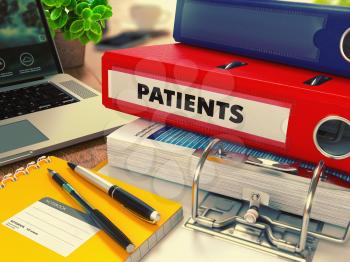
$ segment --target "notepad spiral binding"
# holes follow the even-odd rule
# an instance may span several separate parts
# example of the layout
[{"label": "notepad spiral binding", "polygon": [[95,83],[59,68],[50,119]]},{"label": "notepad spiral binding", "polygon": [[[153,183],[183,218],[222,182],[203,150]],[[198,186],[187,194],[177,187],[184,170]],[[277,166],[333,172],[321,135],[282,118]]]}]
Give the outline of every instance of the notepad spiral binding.
[{"label": "notepad spiral binding", "polygon": [[4,189],[5,188],[7,183],[11,182],[15,182],[17,181],[19,176],[24,175],[28,175],[30,174],[30,170],[34,169],[38,169],[40,168],[42,163],[50,163],[51,161],[50,157],[45,156],[41,156],[35,161],[30,162],[25,166],[27,167],[21,167],[17,169],[16,170],[14,173],[10,173],[0,178],[0,190]]}]

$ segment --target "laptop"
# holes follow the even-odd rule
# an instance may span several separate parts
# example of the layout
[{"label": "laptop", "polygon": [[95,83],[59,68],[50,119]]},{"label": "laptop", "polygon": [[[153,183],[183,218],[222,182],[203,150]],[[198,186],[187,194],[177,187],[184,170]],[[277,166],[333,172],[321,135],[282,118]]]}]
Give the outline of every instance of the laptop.
[{"label": "laptop", "polygon": [[95,138],[107,135],[118,127],[134,118],[128,115],[106,109],[102,104],[101,95],[93,89],[69,75],[63,72],[55,46],[47,25],[42,7],[39,0],[0,0],[0,166],[37,155]]}]

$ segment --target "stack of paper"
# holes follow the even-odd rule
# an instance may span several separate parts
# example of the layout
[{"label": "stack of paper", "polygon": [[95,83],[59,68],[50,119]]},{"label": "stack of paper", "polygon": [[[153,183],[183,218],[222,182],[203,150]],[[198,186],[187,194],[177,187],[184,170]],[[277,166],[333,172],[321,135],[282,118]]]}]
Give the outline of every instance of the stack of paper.
[{"label": "stack of paper", "polygon": [[[109,164],[118,167],[189,186],[192,185],[194,170],[198,161],[198,157],[194,153],[196,149],[206,147],[212,138],[207,137],[176,128],[157,123],[147,121],[142,119],[138,119],[120,128],[110,135],[107,140]],[[259,167],[250,166],[240,163],[233,165],[227,165],[211,161],[207,161],[203,169],[201,179],[201,189],[240,199],[247,199],[246,192],[256,192],[269,196],[269,207],[299,215],[303,214],[305,200],[309,186],[311,180],[297,175],[279,172],[271,172]],[[312,208],[312,218],[329,223],[345,227],[350,220],[350,190],[324,182],[320,181]],[[250,155],[256,154],[261,155],[261,151],[256,150],[230,143],[224,143],[224,149],[227,151]],[[272,160],[278,159],[281,163],[289,163],[293,161],[269,154],[263,156]],[[343,174],[334,174],[341,177]]]}]

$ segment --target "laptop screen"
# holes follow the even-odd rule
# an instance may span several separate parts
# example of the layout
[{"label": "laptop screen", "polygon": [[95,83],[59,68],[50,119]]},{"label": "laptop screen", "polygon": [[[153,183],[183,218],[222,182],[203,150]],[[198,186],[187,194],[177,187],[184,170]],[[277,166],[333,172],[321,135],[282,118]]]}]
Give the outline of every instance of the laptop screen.
[{"label": "laptop screen", "polygon": [[24,81],[35,78],[58,73],[60,68],[52,41],[48,32],[46,23],[43,17],[36,0],[0,0],[0,87],[15,82]]}]

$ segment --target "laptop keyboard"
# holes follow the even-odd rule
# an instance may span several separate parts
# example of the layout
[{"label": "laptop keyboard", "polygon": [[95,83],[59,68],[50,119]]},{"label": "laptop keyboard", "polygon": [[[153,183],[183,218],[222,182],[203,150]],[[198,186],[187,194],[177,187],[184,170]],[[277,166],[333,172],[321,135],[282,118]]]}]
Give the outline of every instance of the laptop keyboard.
[{"label": "laptop keyboard", "polygon": [[14,90],[0,92],[0,120],[6,119],[27,114],[49,109],[65,105],[74,103],[80,101],[52,84],[48,83],[38,85]]}]

